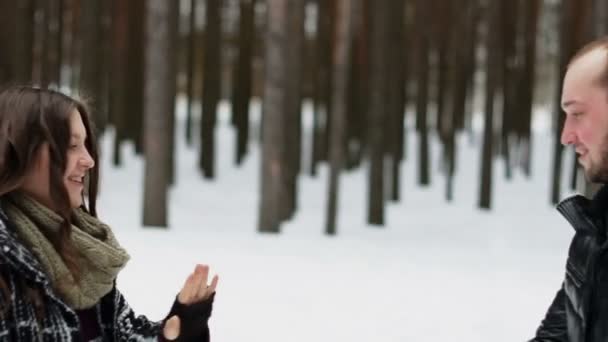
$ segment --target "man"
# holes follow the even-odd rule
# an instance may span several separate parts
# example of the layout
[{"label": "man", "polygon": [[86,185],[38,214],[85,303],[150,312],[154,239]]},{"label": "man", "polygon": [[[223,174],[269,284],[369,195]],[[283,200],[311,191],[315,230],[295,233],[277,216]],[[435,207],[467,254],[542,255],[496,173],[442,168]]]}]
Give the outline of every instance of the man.
[{"label": "man", "polygon": [[[576,230],[569,249],[564,281],[531,342],[557,341],[578,342],[604,342],[608,340],[608,187],[604,186],[593,199],[589,200],[582,196],[571,197],[561,202],[557,208]],[[567,69],[563,84],[561,104],[566,116],[561,138],[562,144],[574,146],[580,164],[588,181],[598,183],[608,183],[608,37],[593,42],[581,49],[572,59]]]}]

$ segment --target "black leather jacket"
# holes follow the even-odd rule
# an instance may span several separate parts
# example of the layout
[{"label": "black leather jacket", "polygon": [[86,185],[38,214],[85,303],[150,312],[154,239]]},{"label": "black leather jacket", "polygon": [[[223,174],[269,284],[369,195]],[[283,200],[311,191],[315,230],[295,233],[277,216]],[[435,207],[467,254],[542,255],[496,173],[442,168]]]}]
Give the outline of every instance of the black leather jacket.
[{"label": "black leather jacket", "polygon": [[583,196],[573,196],[561,202],[557,208],[570,223],[575,230],[575,234],[570,245],[566,266],[565,277],[561,287],[547,312],[545,317],[531,342],[546,342],[553,341],[576,342],[608,342],[608,252],[606,222],[608,207],[608,187],[604,186],[591,201]]}]

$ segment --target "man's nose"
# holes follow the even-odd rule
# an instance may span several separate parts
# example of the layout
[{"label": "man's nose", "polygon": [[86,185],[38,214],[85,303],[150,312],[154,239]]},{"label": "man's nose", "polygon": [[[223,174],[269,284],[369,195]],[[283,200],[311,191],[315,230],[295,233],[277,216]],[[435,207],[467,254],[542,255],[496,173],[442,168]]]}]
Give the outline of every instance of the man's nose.
[{"label": "man's nose", "polygon": [[562,130],[560,141],[562,145],[571,145],[576,143],[576,135],[574,131],[573,131],[568,123],[568,121],[566,121]]}]

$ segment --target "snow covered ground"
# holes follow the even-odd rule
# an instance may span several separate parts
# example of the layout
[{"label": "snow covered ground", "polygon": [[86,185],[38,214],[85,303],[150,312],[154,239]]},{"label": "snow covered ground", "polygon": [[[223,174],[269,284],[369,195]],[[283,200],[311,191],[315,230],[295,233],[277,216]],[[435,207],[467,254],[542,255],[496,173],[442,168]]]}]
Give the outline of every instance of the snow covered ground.
[{"label": "snow covered ground", "polygon": [[[244,166],[240,168],[233,167],[234,133],[224,112],[220,117],[218,137],[218,179],[213,182],[204,181],[196,169],[196,152],[185,147],[179,139],[177,184],[170,192],[170,230],[141,227],[143,162],[128,145],[124,147],[125,165],[117,169],[110,167],[110,153],[104,154],[99,213],[113,228],[133,258],[118,278],[119,287],[135,310],[153,319],[164,317],[175,295],[195,263],[207,263],[221,276],[210,328],[214,342],[324,342],[523,341],[532,336],[561,282],[568,244],[573,231],[548,202],[552,145],[546,118],[535,123],[533,178],[529,181],[518,171],[511,182],[504,181],[502,162],[495,163],[494,210],[487,212],[476,209],[479,178],[479,147],[472,147],[467,136],[461,137],[454,203],[445,203],[444,196],[445,181],[438,168],[439,148],[433,145],[433,185],[427,188],[416,186],[414,137],[410,134],[408,159],[403,167],[402,202],[387,206],[385,227],[374,227],[365,225],[366,201],[366,169],[342,175],[338,235],[330,238],[323,234],[328,169],[321,167],[319,178],[301,177],[299,185],[299,209],[293,220],[283,225],[280,235],[257,234],[256,230],[259,184],[259,148],[254,144]],[[110,151],[111,133],[102,140],[106,151]]]}]

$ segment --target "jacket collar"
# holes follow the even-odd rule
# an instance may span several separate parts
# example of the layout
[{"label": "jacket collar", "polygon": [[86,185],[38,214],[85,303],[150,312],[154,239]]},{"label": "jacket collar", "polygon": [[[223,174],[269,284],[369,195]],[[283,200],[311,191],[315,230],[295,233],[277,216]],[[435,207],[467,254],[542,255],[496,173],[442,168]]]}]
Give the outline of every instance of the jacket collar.
[{"label": "jacket collar", "polygon": [[575,195],[565,199],[558,204],[556,208],[569,222],[576,231],[588,232],[598,235],[606,235],[606,220],[608,213],[608,186],[604,185],[596,194],[593,199],[589,199],[581,195]]}]

